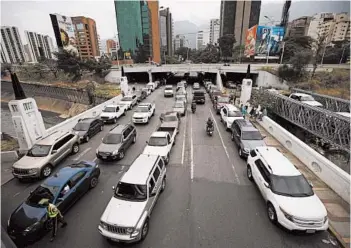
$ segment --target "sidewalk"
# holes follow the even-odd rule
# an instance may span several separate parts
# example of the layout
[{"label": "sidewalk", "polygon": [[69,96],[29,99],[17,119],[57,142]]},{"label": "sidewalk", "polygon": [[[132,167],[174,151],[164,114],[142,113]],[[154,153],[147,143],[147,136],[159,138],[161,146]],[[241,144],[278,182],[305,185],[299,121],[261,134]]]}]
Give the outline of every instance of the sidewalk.
[{"label": "sidewalk", "polygon": [[11,162],[2,162],[1,160],[1,185],[3,185],[8,182],[14,178],[12,174],[12,166],[15,161]]},{"label": "sidewalk", "polygon": [[281,151],[300,171],[307,179],[312,182],[314,191],[318,196],[324,204],[326,208],[328,213],[329,223],[329,228],[332,234],[336,237],[343,247],[350,247],[350,205],[346,202],[340,197],[323,182],[306,166],[296,157],[292,154],[285,148],[257,122],[254,122],[256,127],[257,127],[263,136],[266,136],[265,141],[267,145],[275,147]]}]

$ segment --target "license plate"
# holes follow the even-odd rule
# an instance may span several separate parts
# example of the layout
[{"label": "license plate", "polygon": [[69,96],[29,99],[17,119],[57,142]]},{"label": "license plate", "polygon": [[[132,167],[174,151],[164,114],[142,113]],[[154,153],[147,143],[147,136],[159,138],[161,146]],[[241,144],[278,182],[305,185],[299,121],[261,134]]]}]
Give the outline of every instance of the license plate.
[{"label": "license plate", "polygon": [[120,242],[120,240],[111,238],[112,241],[116,242]]},{"label": "license plate", "polygon": [[305,231],[307,232],[305,233],[315,233],[317,231],[313,229],[309,229]]},{"label": "license plate", "polygon": [[106,156],[102,156],[103,159],[107,159],[107,157]]}]

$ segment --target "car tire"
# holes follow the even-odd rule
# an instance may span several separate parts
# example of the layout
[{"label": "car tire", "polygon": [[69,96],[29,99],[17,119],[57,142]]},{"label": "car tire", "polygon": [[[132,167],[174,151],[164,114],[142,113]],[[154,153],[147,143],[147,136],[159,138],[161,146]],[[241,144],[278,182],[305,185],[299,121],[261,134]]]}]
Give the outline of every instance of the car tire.
[{"label": "car tire", "polygon": [[163,192],[165,190],[166,186],[166,178],[164,177],[162,181],[161,188],[161,192]]},{"label": "car tire", "polygon": [[124,117],[126,115],[126,111],[124,109],[123,114]]},{"label": "car tire", "polygon": [[113,121],[114,124],[118,123],[117,122],[117,118],[114,118]]},{"label": "car tire", "polygon": [[79,151],[79,145],[80,144],[77,143],[73,144],[72,148],[72,152],[70,153],[74,154],[77,154]]},{"label": "car tire", "polygon": [[88,134],[85,139],[85,142],[88,142],[90,139]]},{"label": "car tire", "polygon": [[233,131],[231,135],[231,140],[234,141],[235,140]]},{"label": "car tire", "polygon": [[278,223],[277,222],[277,217],[275,209],[273,205],[269,202],[267,204],[267,214],[270,221],[274,224]]},{"label": "car tire", "polygon": [[247,176],[250,181],[253,181],[252,170],[250,166],[251,165],[247,165]]},{"label": "car tire", "polygon": [[103,131],[103,125],[100,126],[100,131]]},{"label": "car tire", "polygon": [[169,154],[167,154],[165,161],[164,161],[166,165],[168,165],[170,158]]},{"label": "car tire", "polygon": [[145,221],[141,230],[141,241],[145,239],[148,233],[149,229],[149,219],[148,217]]},{"label": "car tire", "polygon": [[40,175],[42,179],[49,177],[52,173],[52,169],[53,169],[52,165],[48,164],[44,166],[41,170],[41,171]]},{"label": "car tire", "polygon": [[240,147],[238,151],[240,158],[244,158],[243,157],[242,149]]},{"label": "car tire", "polygon": [[132,143],[136,143],[136,135],[134,135]]},{"label": "car tire", "polygon": [[125,156],[125,154],[123,150],[121,152],[120,150],[119,156],[119,160],[122,160]]},{"label": "car tire", "polygon": [[97,176],[93,176],[90,180],[89,187],[91,189],[96,187],[98,183],[98,177]]}]

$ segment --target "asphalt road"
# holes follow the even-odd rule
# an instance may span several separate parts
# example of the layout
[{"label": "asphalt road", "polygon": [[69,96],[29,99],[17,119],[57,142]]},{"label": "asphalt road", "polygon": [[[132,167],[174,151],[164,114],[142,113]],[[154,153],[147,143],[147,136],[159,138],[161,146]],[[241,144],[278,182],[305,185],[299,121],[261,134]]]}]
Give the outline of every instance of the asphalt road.
[{"label": "asphalt road", "polygon": [[[128,247],[183,248],[194,247],[225,248],[229,247],[248,248],[323,247],[336,247],[322,242],[329,239],[329,233],[325,232],[312,235],[301,235],[293,234],[271,224],[266,216],[265,205],[262,198],[257,189],[246,177],[245,162],[239,158],[238,153],[223,125],[215,114],[208,98],[205,105],[198,105],[196,113],[192,114],[189,107],[186,117],[182,118],[181,125],[167,170],[167,184],[165,192],[161,195],[153,211],[150,223],[150,231],[143,243],[132,245],[124,245],[111,243],[101,236],[97,229],[100,217],[112,195],[112,188],[127,170],[132,162],[142,151],[150,135],[159,123],[159,114],[171,109],[174,100],[170,98],[163,98],[163,89],[157,89],[146,101],[156,101],[156,113],[148,125],[137,126],[138,137],[136,142],[126,153],[125,157],[122,161],[106,163],[100,162],[101,174],[98,186],[83,197],[73,206],[65,216],[68,226],[64,229],[59,229],[58,235],[54,243],[49,243],[49,234],[30,247],[68,247],[73,248]],[[40,182],[33,183],[21,183],[14,179],[2,186],[1,203],[1,224],[5,227],[10,214]],[[88,144],[81,145],[80,153],[67,159],[58,167],[61,168],[76,159],[95,160],[95,151],[102,138],[109,130],[107,125],[103,132],[92,138]],[[215,131],[212,137],[207,136],[205,132],[205,120],[213,114],[215,118]],[[132,110],[126,116],[120,119],[120,123],[130,122]]]}]

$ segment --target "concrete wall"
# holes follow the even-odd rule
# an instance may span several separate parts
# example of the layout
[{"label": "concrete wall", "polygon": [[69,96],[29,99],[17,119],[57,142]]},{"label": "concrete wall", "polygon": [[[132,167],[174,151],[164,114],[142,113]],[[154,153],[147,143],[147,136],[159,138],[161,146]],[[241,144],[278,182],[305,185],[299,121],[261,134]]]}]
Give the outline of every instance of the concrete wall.
[{"label": "concrete wall", "polygon": [[261,87],[268,87],[272,86],[273,88],[285,90],[289,88],[286,81],[284,81],[282,82],[278,77],[274,75],[269,72],[265,71],[259,71],[258,76],[256,82],[256,86]]},{"label": "concrete wall", "polygon": [[12,162],[17,160],[18,159],[18,155],[16,151],[4,151],[2,152],[1,153],[1,161],[4,162]]},{"label": "concrete wall", "polygon": [[288,150],[297,157],[317,176],[341,197],[347,202],[350,203],[350,176],[336,165],[324,157],[283,128],[268,117],[264,117],[262,122],[259,123]]},{"label": "concrete wall", "polygon": [[217,72],[216,79],[216,84],[218,88],[218,89],[222,91],[224,89],[221,76],[220,72]]},{"label": "concrete wall", "polygon": [[99,116],[102,111],[105,107],[106,105],[119,103],[118,102],[121,100],[122,96],[120,95],[118,96],[113,98],[84,112],[69,119],[65,121],[60,123],[57,125],[46,130],[48,134],[52,133],[59,130],[66,131],[71,130],[75,126],[79,119],[91,117],[95,117]]},{"label": "concrete wall", "polygon": [[105,81],[112,83],[120,83],[121,73],[121,71],[119,70],[111,70],[105,77]]}]

